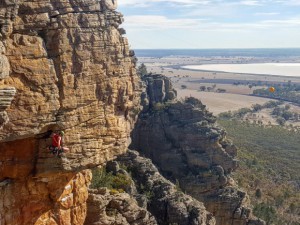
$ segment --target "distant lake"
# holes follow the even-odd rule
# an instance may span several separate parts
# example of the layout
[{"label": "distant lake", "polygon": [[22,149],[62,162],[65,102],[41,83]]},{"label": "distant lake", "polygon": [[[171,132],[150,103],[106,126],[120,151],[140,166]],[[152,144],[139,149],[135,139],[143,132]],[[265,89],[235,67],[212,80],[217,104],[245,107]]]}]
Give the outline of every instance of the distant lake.
[{"label": "distant lake", "polygon": [[182,68],[187,69],[195,70],[208,71],[225,72],[240,73],[252,74],[273,75],[274,75],[300,77],[300,63],[253,63],[251,64],[218,64],[196,65],[192,65],[182,66]]},{"label": "distant lake", "polygon": [[154,57],[156,58],[177,56],[198,57],[264,57],[271,58],[294,57],[300,56],[300,48],[282,48],[278,49],[273,49],[136,49],[134,50],[137,57]]}]

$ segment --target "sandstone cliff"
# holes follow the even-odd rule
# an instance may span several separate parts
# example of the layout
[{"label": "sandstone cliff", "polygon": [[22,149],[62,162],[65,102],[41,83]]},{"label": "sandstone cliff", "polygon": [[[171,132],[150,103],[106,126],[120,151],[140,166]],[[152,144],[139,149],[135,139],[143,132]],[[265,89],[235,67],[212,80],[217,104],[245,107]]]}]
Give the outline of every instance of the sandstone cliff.
[{"label": "sandstone cliff", "polygon": [[[152,197],[149,202],[149,213],[127,194],[112,196],[106,192],[92,191],[88,192],[88,187],[91,181],[91,173],[88,169],[105,163],[126,152],[134,122],[139,111],[140,85],[136,75],[134,54],[129,48],[123,29],[119,27],[123,20],[122,15],[116,11],[117,0],[1,0],[0,5],[0,225],[41,225],[45,224],[61,225],[97,223],[142,224],[146,221],[150,224],[214,224],[215,220],[200,202],[177,191],[175,186],[160,175],[157,170],[149,161],[142,159],[134,152],[121,158],[136,172],[137,189],[146,189],[142,185],[144,181]],[[225,139],[225,131],[214,126],[215,119],[200,102],[190,99],[184,103],[168,103],[175,99],[176,93],[169,80],[160,76],[147,77],[148,91],[141,96],[144,110],[133,133],[134,146],[152,158],[166,176],[174,181],[177,179],[183,189],[205,203],[207,209],[216,216],[217,224],[263,224],[258,221],[249,219],[252,215],[247,206],[247,195],[236,188],[230,174],[237,166],[235,158],[236,151],[233,145]],[[65,130],[65,144],[72,150],[62,158],[55,158],[48,150],[51,132]],[[116,213],[117,219],[108,221],[107,211]],[[94,212],[100,213],[95,217],[90,216]],[[86,220],[88,206],[90,211]],[[100,207],[105,205],[106,212]]]},{"label": "sandstone cliff", "polygon": [[[263,222],[255,219],[251,214],[251,209],[248,208],[249,204],[249,199],[246,193],[238,189],[230,175],[236,169],[238,165],[236,157],[237,152],[236,148],[230,141],[226,139],[226,132],[215,125],[216,119],[199,100],[192,98],[188,98],[183,102],[175,100],[153,97],[154,96],[166,96],[166,92],[172,91],[172,87],[169,80],[168,89],[164,88],[160,83],[168,79],[162,76],[156,75],[154,77],[144,76],[145,83],[160,84],[147,86],[147,90],[143,95],[147,100],[143,100],[145,110],[140,115],[132,135],[133,142],[130,148],[138,150],[147,157],[151,158],[165,176],[175,182],[177,180],[183,190],[204,203],[208,211],[212,213],[215,217],[218,225],[264,224]],[[153,78],[160,81],[152,82]],[[153,94],[155,91],[160,93]]]},{"label": "sandstone cliff", "polygon": [[[83,224],[86,213],[87,187],[90,181],[90,172],[83,170],[103,163],[126,151],[130,132],[138,110],[139,94],[139,86],[135,68],[135,60],[126,40],[122,35],[125,31],[119,27],[123,20],[122,15],[115,11],[118,2],[114,0],[0,0],[0,221],[0,225],[53,224]],[[51,131],[65,130],[65,145],[70,147],[71,152],[61,159],[53,157],[48,150]]]}]

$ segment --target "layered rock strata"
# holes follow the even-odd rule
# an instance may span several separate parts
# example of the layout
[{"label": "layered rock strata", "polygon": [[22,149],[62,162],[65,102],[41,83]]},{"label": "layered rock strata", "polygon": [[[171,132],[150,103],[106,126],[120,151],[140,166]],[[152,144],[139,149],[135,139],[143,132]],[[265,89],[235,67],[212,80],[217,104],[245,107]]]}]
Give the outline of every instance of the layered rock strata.
[{"label": "layered rock strata", "polygon": [[88,188],[91,178],[91,173],[88,169],[76,174],[70,173],[49,177],[38,178],[36,177],[30,177],[25,180],[17,179],[11,179],[7,178],[0,182],[0,225],[29,225],[33,224],[37,225],[56,224],[62,225],[79,224],[83,224],[86,217],[87,206],[86,202],[88,197]]},{"label": "layered rock strata", "polygon": [[[140,156],[138,152],[129,150],[125,155],[118,157],[117,161],[128,169],[135,183],[137,192],[131,194],[139,200],[140,205],[146,207],[153,214],[156,219],[158,224],[164,225],[164,224],[193,225],[215,225],[215,219],[211,213],[207,212],[203,204],[190,196],[185,194],[176,186],[161,175],[151,160]],[[142,199],[141,195],[147,197]]]},{"label": "layered rock strata", "polygon": [[[138,121],[132,134],[133,143],[130,148],[138,150],[146,156],[151,158],[165,176],[174,181],[178,181],[182,189],[204,203],[208,211],[212,213],[215,217],[218,225],[232,225],[263,224],[263,222],[252,218],[251,209],[248,208],[249,204],[249,199],[246,193],[238,189],[230,175],[237,168],[238,164],[236,159],[237,149],[230,141],[226,139],[226,132],[215,125],[216,119],[212,114],[207,111],[205,106],[198,100],[194,98],[187,98],[184,102],[174,101],[163,104],[152,97],[162,95],[164,91],[159,84],[156,86],[148,86],[147,91],[144,95],[149,97],[148,102],[153,102],[152,106],[146,106],[147,110],[140,114]],[[147,84],[149,78],[145,77]],[[152,94],[157,91],[160,92],[154,95]]]},{"label": "layered rock strata", "polygon": [[[139,85],[135,67],[135,60],[126,38],[122,37],[124,30],[119,27],[123,20],[122,15],[115,11],[117,4],[116,0],[1,0],[0,6],[0,149],[0,225],[55,224],[83,224],[86,211],[87,188],[90,178],[89,172],[79,172],[84,169],[102,164],[125,152],[128,146],[129,135],[139,108]],[[70,147],[70,152],[62,158],[56,158],[47,150],[51,142],[50,133],[60,130],[65,131],[64,145]]]},{"label": "layered rock strata", "polygon": [[132,198],[129,194],[125,193],[111,193],[107,188],[103,188],[99,189],[95,189],[89,190],[89,195],[87,203],[88,207],[87,217],[85,223],[87,225],[144,225],[157,225],[155,218],[144,208],[140,207],[134,198]]},{"label": "layered rock strata", "polygon": [[159,74],[154,74],[150,75],[144,75],[143,78],[145,88],[144,88],[146,91],[142,93],[141,98],[141,102],[143,106],[143,110],[146,111],[153,106],[158,103],[164,103],[176,99],[177,93],[177,91],[173,88],[171,80],[168,78]]}]

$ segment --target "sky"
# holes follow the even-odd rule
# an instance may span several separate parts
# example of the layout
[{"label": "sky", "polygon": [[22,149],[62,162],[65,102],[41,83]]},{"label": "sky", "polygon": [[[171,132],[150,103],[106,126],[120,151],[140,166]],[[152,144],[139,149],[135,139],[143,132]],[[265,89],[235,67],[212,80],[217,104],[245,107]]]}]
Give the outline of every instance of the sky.
[{"label": "sky", "polygon": [[131,48],[136,49],[192,49],[227,48],[287,48],[300,47],[300,0],[191,0],[118,0],[118,9],[124,16],[125,21],[122,26],[126,29],[127,34]]}]

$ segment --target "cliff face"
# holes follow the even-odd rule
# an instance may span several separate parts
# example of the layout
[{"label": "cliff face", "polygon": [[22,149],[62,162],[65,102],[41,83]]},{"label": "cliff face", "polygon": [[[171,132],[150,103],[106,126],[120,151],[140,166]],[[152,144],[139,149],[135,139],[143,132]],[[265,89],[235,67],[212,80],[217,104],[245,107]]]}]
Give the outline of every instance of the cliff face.
[{"label": "cliff face", "polygon": [[89,190],[89,197],[87,202],[88,206],[88,211],[86,220],[84,225],[95,225],[99,224],[104,225],[157,225],[155,218],[144,208],[140,207],[133,197],[126,193],[116,193],[112,194],[108,189],[104,188],[96,189]]},{"label": "cliff face", "polygon": [[[147,86],[147,92],[142,94],[149,100],[143,102],[151,102],[152,106],[148,105],[139,118],[132,135],[133,142],[130,148],[138,150],[153,160],[163,174],[168,178],[174,181],[179,181],[180,187],[189,194],[204,203],[208,211],[212,213],[216,219],[216,224],[221,225],[226,225],[263,224],[263,222],[252,218],[251,211],[248,207],[249,205],[249,199],[246,193],[238,189],[230,175],[238,166],[236,155],[237,153],[236,148],[230,141],[226,139],[226,132],[222,129],[216,126],[216,118],[206,110],[204,105],[198,100],[193,98],[189,98],[182,102],[177,101],[161,103],[163,101],[157,101],[152,96],[161,96],[165,91],[160,85],[155,87],[151,86]],[[155,78],[144,77],[146,84],[153,79],[167,80],[167,78],[155,75]],[[155,95],[152,92],[160,92]]]},{"label": "cliff face", "polygon": [[190,196],[182,192],[178,186],[176,186],[160,174],[158,170],[151,160],[140,156],[138,152],[129,150],[125,155],[118,157],[118,162],[127,167],[131,174],[136,186],[137,192],[147,196],[146,207],[153,214],[160,225],[178,224],[179,225],[215,225],[216,223],[215,219],[211,213],[206,210],[203,204]]},{"label": "cliff face", "polygon": [[[113,225],[117,224],[124,225],[128,224],[143,225],[169,225],[173,224],[184,225],[215,225],[215,220],[212,215],[205,208],[203,204],[190,196],[185,194],[177,187],[161,175],[151,160],[140,156],[138,152],[129,150],[126,154],[118,157],[116,161],[109,162],[106,166],[105,172],[95,173],[93,184],[96,188],[107,183],[107,181],[114,181],[111,186],[118,189],[112,189],[109,193],[105,188],[101,188],[96,191],[91,189],[88,200],[88,213],[85,225],[94,225],[98,224],[105,225]],[[118,190],[128,192],[126,193],[118,193]]]},{"label": "cliff face", "polygon": [[[139,86],[135,68],[135,60],[129,49],[127,39],[121,36],[125,31],[119,27],[123,20],[121,14],[115,11],[118,1],[106,0],[1,0],[0,5],[0,162],[0,224],[83,224],[86,211],[87,187],[90,181],[90,172],[82,170],[103,163],[126,151],[130,132],[138,110],[139,100]],[[62,158],[56,158],[49,153],[48,147],[51,141],[49,137],[52,131],[65,130],[65,144],[72,151]]]}]

